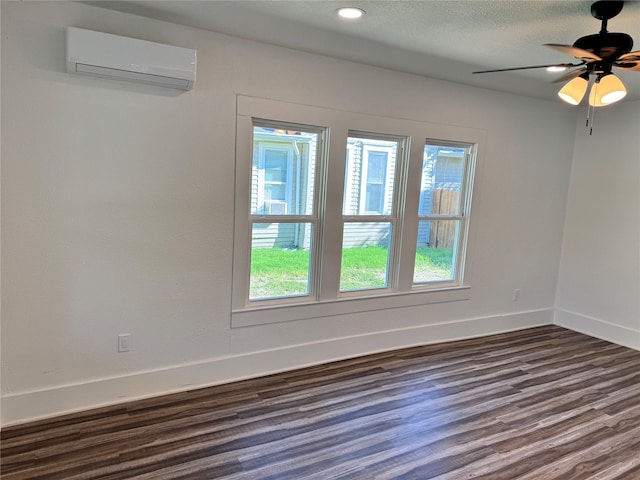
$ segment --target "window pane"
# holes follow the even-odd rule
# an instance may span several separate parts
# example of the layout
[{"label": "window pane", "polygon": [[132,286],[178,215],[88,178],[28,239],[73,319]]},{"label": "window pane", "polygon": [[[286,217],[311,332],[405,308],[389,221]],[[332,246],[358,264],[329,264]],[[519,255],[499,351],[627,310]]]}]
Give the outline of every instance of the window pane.
[{"label": "window pane", "polygon": [[396,160],[398,148],[398,142],[372,138],[356,137],[348,137],[343,210],[343,215],[390,215],[393,209],[394,180]]},{"label": "window pane", "polygon": [[[264,190],[264,194],[265,202],[271,202],[277,201],[282,202],[286,204],[286,188],[284,185],[270,184],[265,183]],[[279,213],[270,211],[268,213],[278,214]],[[286,211],[282,212],[286,214]]]},{"label": "window pane", "polygon": [[387,156],[388,156],[386,152],[372,151],[368,151],[367,181],[369,183],[376,183],[383,184],[386,178]]},{"label": "window pane", "polygon": [[253,150],[251,196],[251,215],[313,215],[313,203],[318,137],[318,133],[253,126]]},{"label": "window pane", "polygon": [[265,181],[274,182],[287,182],[287,174],[289,151],[287,150],[283,150],[265,149],[264,153],[265,157],[264,161],[265,177]]},{"label": "window pane", "polygon": [[419,211],[420,216],[441,214],[446,215],[456,215],[460,213],[460,198],[466,153],[466,149],[462,148],[440,145],[432,145],[426,144],[424,150]]},{"label": "window pane", "polygon": [[310,274],[311,242],[313,225],[309,223],[255,223],[252,227],[252,236],[250,282],[250,300],[306,295],[310,295]]},{"label": "window pane", "polygon": [[368,184],[366,188],[365,213],[382,213],[383,209],[384,196],[383,185],[379,184]]},{"label": "window pane", "polygon": [[446,220],[444,221],[420,221],[419,223],[414,274],[414,283],[422,283],[438,281],[447,281],[454,280],[456,267],[455,262],[460,221],[456,220]]},{"label": "window pane", "polygon": [[341,292],[369,289],[384,288],[388,287],[388,269],[392,230],[391,222],[366,223],[362,222],[349,222],[344,225],[342,257],[341,266],[340,288]]}]

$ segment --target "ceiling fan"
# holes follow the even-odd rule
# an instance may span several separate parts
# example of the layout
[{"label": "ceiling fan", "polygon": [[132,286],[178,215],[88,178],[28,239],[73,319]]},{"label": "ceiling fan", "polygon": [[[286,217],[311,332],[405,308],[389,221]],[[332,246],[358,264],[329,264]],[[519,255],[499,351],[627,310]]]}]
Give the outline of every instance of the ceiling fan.
[{"label": "ceiling fan", "polygon": [[601,0],[591,4],[591,16],[603,22],[599,33],[582,37],[575,41],[573,45],[545,44],[546,46],[580,59],[580,63],[566,63],[519,67],[471,72],[475,74],[542,68],[552,69],[566,69],[570,67],[579,67],[556,79],[553,83],[569,80],[558,93],[559,97],[566,102],[577,106],[582,100],[587,90],[590,76],[594,76],[595,80],[589,95],[589,107],[598,107],[605,106],[620,100],[626,95],[626,90],[622,82],[612,71],[613,67],[624,70],[640,71],[640,51],[631,52],[633,45],[633,39],[627,33],[611,33],[607,31],[607,21],[621,12],[625,1]]}]

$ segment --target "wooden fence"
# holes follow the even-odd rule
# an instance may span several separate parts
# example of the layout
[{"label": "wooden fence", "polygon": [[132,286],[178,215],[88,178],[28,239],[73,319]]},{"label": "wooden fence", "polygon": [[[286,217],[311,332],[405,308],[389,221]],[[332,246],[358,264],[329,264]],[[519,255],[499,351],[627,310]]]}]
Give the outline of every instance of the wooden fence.
[{"label": "wooden fence", "polygon": [[[456,234],[457,221],[433,221],[431,225],[429,244],[430,247],[439,248],[453,248]],[[435,189],[433,195],[433,203],[432,210],[433,214],[449,214],[456,215],[459,211],[459,202],[460,192],[455,190],[439,189]]]}]

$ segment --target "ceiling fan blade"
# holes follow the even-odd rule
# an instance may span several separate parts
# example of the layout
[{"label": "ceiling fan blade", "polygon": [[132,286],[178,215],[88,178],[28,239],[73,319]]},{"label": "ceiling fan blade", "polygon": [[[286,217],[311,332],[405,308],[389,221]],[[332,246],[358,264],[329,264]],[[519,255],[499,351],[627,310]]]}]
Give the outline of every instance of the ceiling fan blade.
[{"label": "ceiling fan blade", "polygon": [[500,72],[520,70],[531,69],[545,68],[552,67],[563,67],[568,68],[582,65],[584,62],[580,64],[563,63],[559,64],[558,63],[545,65],[529,66],[490,70],[476,71],[472,72],[473,74],[486,73]]},{"label": "ceiling fan blade", "polygon": [[615,61],[614,66],[620,69],[630,71],[640,71],[640,61],[636,62],[620,62],[622,63],[616,62]]},{"label": "ceiling fan blade", "polygon": [[580,59],[586,62],[598,61],[602,60],[602,58],[586,50],[571,46],[567,45],[555,44],[543,44],[546,46]]},{"label": "ceiling fan blade", "polygon": [[635,62],[640,61],[640,51],[636,51],[634,52],[630,52],[625,54],[618,57],[616,61],[631,62]]},{"label": "ceiling fan blade", "polygon": [[582,74],[588,70],[585,68],[581,68],[579,69],[573,70],[552,81],[551,83],[557,83],[572,79]]},{"label": "ceiling fan blade", "polygon": [[630,52],[621,56],[614,62],[614,66],[623,70],[640,71],[640,51],[636,51],[634,52]]}]

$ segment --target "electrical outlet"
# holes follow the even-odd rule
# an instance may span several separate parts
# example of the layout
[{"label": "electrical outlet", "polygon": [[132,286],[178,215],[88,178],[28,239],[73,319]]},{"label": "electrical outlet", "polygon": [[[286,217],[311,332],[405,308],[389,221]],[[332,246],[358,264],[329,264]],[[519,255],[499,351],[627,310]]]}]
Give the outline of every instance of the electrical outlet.
[{"label": "electrical outlet", "polygon": [[128,334],[119,334],[118,337],[118,352],[120,353],[125,352],[129,352],[131,348],[131,334],[127,333]]},{"label": "electrical outlet", "polygon": [[514,289],[512,299],[514,301],[519,301],[520,299],[520,293],[521,293],[520,289]]}]

